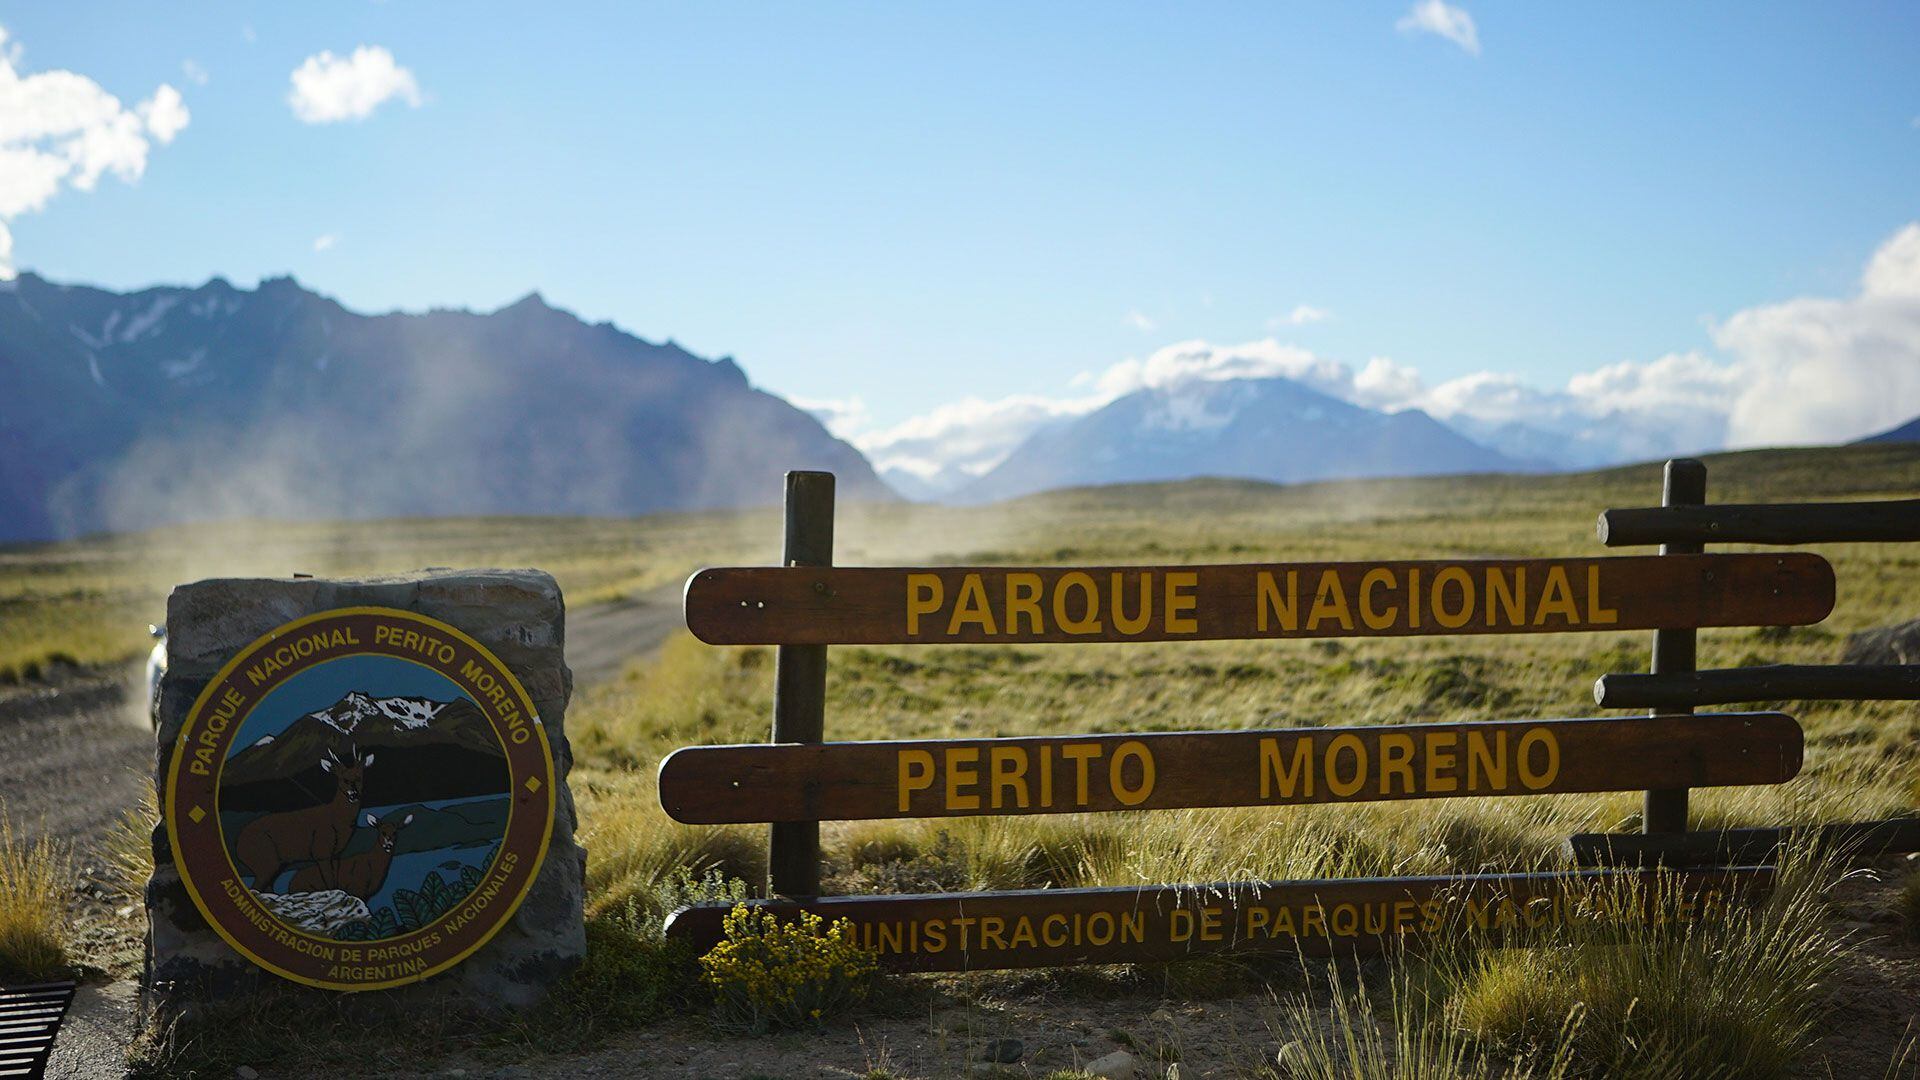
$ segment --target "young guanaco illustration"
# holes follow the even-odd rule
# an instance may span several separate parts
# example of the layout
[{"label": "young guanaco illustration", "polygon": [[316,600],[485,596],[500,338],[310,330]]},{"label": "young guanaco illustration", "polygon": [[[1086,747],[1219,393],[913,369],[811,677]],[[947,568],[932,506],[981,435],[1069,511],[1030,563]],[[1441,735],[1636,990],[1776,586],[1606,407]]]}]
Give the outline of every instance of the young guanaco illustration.
[{"label": "young guanaco illustration", "polygon": [[289,891],[300,892],[338,889],[366,901],[379,893],[389,873],[399,832],[415,819],[411,812],[396,820],[397,814],[389,814],[385,820],[379,820],[370,812],[365,815],[365,824],[376,831],[376,842],[370,850],[349,857],[330,860],[305,867],[294,875]]}]

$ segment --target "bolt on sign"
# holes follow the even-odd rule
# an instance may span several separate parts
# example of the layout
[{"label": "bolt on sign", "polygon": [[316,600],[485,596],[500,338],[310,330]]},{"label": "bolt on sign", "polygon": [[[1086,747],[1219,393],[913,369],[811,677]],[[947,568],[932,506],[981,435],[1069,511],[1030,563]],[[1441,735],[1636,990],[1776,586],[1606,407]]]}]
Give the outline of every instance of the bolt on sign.
[{"label": "bolt on sign", "polygon": [[[851,923],[858,942],[876,952],[883,967],[896,971],[933,972],[975,971],[1089,963],[1154,963],[1221,953],[1378,953],[1396,942],[1437,937],[1505,943],[1558,926],[1585,921],[1693,922],[1721,917],[1733,905],[1763,895],[1773,887],[1771,867],[1678,871],[1598,871],[1065,889],[907,896],[829,897],[802,903],[756,901],[748,905],[791,919],[803,911]],[[719,942],[729,904],[703,904],[677,910],[668,920],[665,933],[703,953]]]},{"label": "bolt on sign", "polygon": [[1836,589],[1831,565],[1815,554],[1640,556],[1516,560],[1510,559],[1064,568],[884,568],[762,567],[705,569],[689,578],[684,599],[688,627],[710,644],[853,644],[1091,642],[1618,631],[1656,628],[1812,624],[1831,613]]},{"label": "bolt on sign", "polygon": [[357,606],[327,611],[280,626],[232,657],[200,695],[184,724],[167,777],[163,812],[178,870],[199,911],[229,945],[257,965],[296,982],[341,991],[380,989],[425,979],[466,959],[498,931],[524,898],[545,855],[554,816],[554,767],[545,731],[524,688],[491,652],[455,627],[414,613]]},{"label": "bolt on sign", "polygon": [[663,808],[678,821],[697,824],[1087,812],[1609,791],[1783,783],[1798,773],[1803,757],[1803,730],[1789,715],[1765,712],[1692,716],[1510,721],[1420,725],[840,743],[682,747],[661,763],[658,787]]}]

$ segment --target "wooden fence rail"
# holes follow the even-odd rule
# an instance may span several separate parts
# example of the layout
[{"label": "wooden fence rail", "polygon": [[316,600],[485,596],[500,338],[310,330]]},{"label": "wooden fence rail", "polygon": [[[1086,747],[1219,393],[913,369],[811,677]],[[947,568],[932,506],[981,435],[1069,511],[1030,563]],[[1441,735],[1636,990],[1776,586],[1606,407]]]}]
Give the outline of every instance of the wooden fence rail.
[{"label": "wooden fence rail", "polygon": [[1597,532],[1600,542],[1609,547],[1652,545],[1658,543],[1738,543],[1789,545],[1837,542],[1920,542],[1920,499],[1867,502],[1685,505],[1605,510],[1598,518]]},{"label": "wooden fence rail", "polygon": [[1609,673],[1596,680],[1594,691],[1596,704],[1609,708],[1665,708],[1752,702],[1830,700],[1920,700],[1920,667],[1905,665],[1772,665],[1757,667],[1664,674]]}]

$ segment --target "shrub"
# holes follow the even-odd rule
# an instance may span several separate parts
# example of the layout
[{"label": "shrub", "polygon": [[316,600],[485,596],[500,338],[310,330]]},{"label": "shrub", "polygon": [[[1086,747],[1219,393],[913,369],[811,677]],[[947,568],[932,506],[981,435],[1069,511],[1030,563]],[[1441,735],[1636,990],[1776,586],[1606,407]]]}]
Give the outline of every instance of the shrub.
[{"label": "shrub", "polygon": [[796,921],[784,921],[767,911],[750,909],[741,903],[724,920],[722,941],[700,960],[705,980],[714,992],[722,1024],[760,1034],[774,1028],[817,1026],[866,998],[877,970],[876,955],[855,943],[852,924],[844,919],[829,926],[817,915],[803,912]]},{"label": "shrub", "polygon": [[17,836],[10,817],[0,811],[0,979],[36,980],[51,977],[65,970],[70,930],[64,904],[70,878],[68,857],[62,849],[46,836],[30,842]]}]

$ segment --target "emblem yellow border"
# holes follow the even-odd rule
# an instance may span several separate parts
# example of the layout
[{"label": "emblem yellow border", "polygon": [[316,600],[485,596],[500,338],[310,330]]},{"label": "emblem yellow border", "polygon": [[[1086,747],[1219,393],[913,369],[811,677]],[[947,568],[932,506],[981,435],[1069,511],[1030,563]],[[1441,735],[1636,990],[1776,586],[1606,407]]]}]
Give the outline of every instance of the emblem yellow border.
[{"label": "emblem yellow border", "polygon": [[[175,738],[162,799],[162,814],[177,873],[201,915],[228,945],[259,968],[294,982],[318,988],[350,992],[388,989],[422,981],[451,969],[485,946],[517,911],[540,874],[551,842],[555,811],[555,783],[553,758],[544,723],[516,674],[490,650],[462,630],[431,617],[400,609],[375,606],[353,606],[318,612],[281,625],[249,643],[226,662],[200,693]],[[547,823],[530,871],[519,891],[486,930],[467,949],[422,972],[383,982],[339,982],[306,977],[266,961],[248,949],[214,916],[184,865],[173,810],[179,770],[186,755],[182,749],[214,690],[262,646],[319,620],[354,615],[396,616],[447,633],[476,651],[502,674],[537,732],[543,765]],[[514,805],[510,799],[506,832],[510,832]],[[390,655],[366,651],[343,655]]]}]

